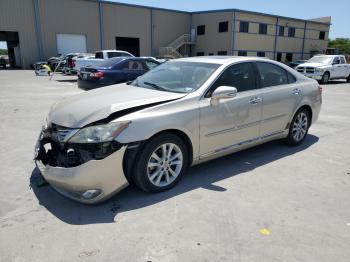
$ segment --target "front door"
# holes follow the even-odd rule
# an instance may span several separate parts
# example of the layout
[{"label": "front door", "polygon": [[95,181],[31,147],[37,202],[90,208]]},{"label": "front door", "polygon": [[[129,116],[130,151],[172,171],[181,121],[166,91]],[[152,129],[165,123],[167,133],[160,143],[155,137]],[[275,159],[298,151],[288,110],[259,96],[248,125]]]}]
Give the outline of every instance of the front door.
[{"label": "front door", "polygon": [[[256,75],[252,63],[247,62],[233,65],[226,69],[216,81],[205,96],[200,102],[200,154],[202,158],[213,154],[222,152],[236,146],[242,145],[258,138],[259,136],[259,130],[262,108],[262,100],[260,92],[256,84]],[[218,86],[231,86],[237,88],[238,93],[234,98],[222,100],[216,105],[211,105],[211,94]]]}]

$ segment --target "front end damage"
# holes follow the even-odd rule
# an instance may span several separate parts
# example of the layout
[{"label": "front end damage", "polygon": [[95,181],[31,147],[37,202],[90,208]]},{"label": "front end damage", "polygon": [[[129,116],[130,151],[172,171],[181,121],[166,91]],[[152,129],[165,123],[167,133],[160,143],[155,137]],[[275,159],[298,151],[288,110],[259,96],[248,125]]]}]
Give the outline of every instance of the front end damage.
[{"label": "front end damage", "polygon": [[95,143],[88,144],[82,143],[69,143],[69,138],[77,132],[77,129],[70,129],[53,124],[48,128],[43,129],[36,144],[35,153],[35,162],[42,175],[53,188],[67,197],[83,203],[90,204],[102,201],[126,187],[128,183],[123,171],[123,158],[127,146],[119,143],[115,140],[107,142]]}]

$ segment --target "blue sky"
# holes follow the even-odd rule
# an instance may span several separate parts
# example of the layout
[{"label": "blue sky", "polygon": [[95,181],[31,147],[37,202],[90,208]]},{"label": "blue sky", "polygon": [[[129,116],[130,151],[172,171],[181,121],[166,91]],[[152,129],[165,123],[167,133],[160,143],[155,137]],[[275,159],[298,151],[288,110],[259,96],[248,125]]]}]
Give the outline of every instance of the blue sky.
[{"label": "blue sky", "polygon": [[[350,0],[287,0],[214,0],[163,0],[119,0],[114,2],[120,2],[165,8],[167,8],[188,11],[195,11],[221,9],[234,8],[280,15],[298,18],[307,19],[325,16],[332,16],[332,24],[330,32],[330,38],[345,37],[350,38]],[[5,44],[0,41],[0,48],[4,48]]]}]

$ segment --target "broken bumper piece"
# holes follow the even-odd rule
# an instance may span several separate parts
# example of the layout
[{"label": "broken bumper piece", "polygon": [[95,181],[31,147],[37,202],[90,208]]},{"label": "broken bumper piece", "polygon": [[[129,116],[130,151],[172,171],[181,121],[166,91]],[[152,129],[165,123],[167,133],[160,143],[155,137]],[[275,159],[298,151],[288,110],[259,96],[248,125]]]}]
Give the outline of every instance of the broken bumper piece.
[{"label": "broken bumper piece", "polygon": [[[87,204],[92,204],[100,202],[107,199],[127,186],[128,184],[123,171],[123,158],[126,146],[122,146],[120,149],[102,159],[96,160],[93,159],[76,166],[67,167],[57,166],[53,166],[48,163],[44,163],[40,158],[36,157],[35,162],[42,175],[51,186],[57,191],[68,198]],[[39,151],[43,149],[36,147],[37,156]]]}]

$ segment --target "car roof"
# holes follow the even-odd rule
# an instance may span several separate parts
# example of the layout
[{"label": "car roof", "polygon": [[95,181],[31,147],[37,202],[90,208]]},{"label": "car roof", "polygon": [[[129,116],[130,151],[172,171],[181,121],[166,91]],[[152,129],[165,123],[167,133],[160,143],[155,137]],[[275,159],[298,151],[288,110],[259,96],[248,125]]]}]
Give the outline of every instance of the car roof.
[{"label": "car roof", "polygon": [[173,61],[193,62],[211,63],[218,64],[224,64],[232,62],[247,61],[254,61],[258,60],[265,61],[271,61],[270,59],[266,58],[257,57],[237,56],[200,56],[198,57],[194,57],[182,58],[174,60]]},{"label": "car roof", "polygon": [[332,57],[336,57],[341,56],[343,55],[328,55],[324,54],[320,54],[318,55],[313,56],[315,57],[319,57],[323,56]]},{"label": "car roof", "polygon": [[112,49],[114,50],[99,50],[95,52],[120,52],[129,53],[129,52],[122,50],[118,50]]}]

